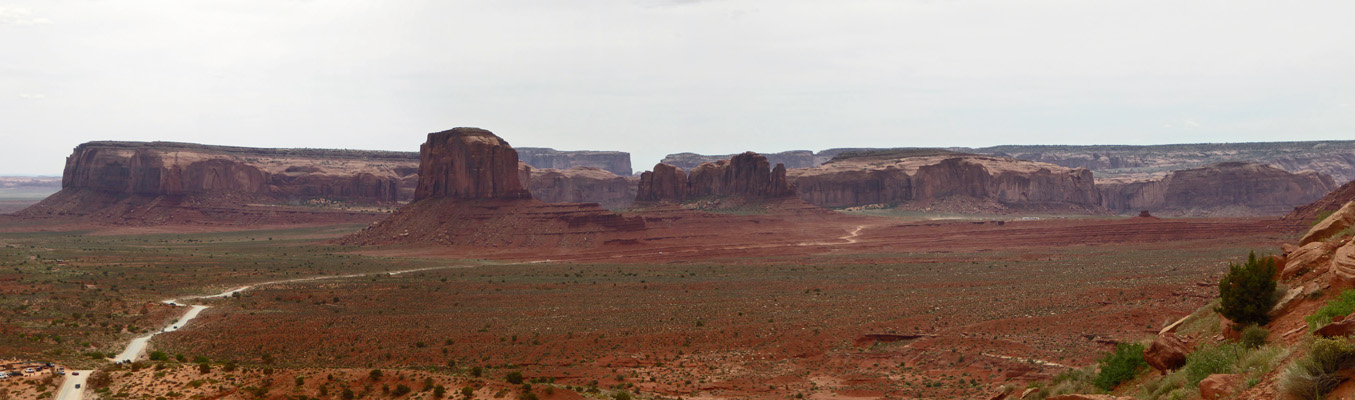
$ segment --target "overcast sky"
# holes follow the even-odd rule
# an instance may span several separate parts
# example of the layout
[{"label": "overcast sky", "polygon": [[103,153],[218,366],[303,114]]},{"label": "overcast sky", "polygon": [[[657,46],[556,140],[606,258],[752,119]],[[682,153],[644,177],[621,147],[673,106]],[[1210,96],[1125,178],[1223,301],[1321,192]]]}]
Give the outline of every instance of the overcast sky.
[{"label": "overcast sky", "polygon": [[162,140],[246,146],[417,150],[427,133],[464,125],[490,129],[516,146],[629,151],[637,170],[647,170],[664,155],[677,152],[724,153],[842,147],[983,146],[1006,144],[1120,144],[1355,139],[1355,1],[1117,1],[983,0],[967,1],[627,0],[359,1],[337,0],[0,0],[0,174],[59,174],[73,146],[92,140]]}]

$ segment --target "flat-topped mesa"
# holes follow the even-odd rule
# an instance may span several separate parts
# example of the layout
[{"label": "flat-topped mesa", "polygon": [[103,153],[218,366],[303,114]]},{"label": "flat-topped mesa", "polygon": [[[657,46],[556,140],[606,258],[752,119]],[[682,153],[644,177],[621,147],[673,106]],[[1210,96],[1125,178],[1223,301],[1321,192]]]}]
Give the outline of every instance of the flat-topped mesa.
[{"label": "flat-topped mesa", "polygon": [[736,197],[748,200],[775,199],[795,196],[795,187],[787,182],[785,165],[778,164],[773,168],[764,156],[751,152],[734,155],[730,160],[704,163],[696,167],[688,174],[673,166],[661,163],[655,166],[653,171],[642,174],[636,199],[641,202],[669,202],[680,203],[690,199],[706,197]]},{"label": "flat-topped mesa", "polygon": [[418,185],[415,192],[415,201],[426,199],[446,197],[464,199],[530,199],[531,195],[520,179],[518,154],[506,141],[484,129],[463,127],[429,134],[426,143],[421,146]]},{"label": "flat-topped mesa", "polygon": [[1106,209],[1117,212],[1148,210],[1156,214],[1179,215],[1281,215],[1299,206],[1319,199],[1337,187],[1329,176],[1310,171],[1292,173],[1264,164],[1237,162],[1225,162],[1198,168],[1174,171],[1161,179],[1118,183],[1098,183]]},{"label": "flat-topped mesa", "polygon": [[824,207],[891,206],[957,213],[999,212],[1013,210],[1040,210],[1087,213],[1103,212],[1091,172],[1081,168],[1067,168],[1049,164],[1007,158],[960,153],[939,149],[890,149],[844,152],[819,167],[790,171],[791,179],[796,186],[799,197],[812,204]]},{"label": "flat-topped mesa", "polygon": [[591,150],[575,151],[564,151],[546,148],[521,147],[516,149],[520,160],[534,168],[564,170],[581,167],[586,167],[602,169],[623,177],[632,175],[631,159],[629,153],[617,151],[595,151]]},{"label": "flat-topped mesa", "polygon": [[322,197],[364,202],[391,203],[409,198],[408,191],[401,197],[403,187],[410,186],[417,159],[415,153],[399,152],[309,149],[267,149],[166,142],[90,142],[79,145],[67,159],[62,181],[62,189],[83,190],[116,195],[176,196],[215,193],[231,193],[291,200],[313,197]]}]

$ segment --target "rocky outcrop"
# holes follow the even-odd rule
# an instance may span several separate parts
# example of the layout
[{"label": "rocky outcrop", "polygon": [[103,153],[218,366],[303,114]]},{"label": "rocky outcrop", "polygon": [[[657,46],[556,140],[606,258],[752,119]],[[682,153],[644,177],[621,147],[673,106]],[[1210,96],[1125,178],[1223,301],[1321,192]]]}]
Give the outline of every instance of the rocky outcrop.
[{"label": "rocky outcrop", "polygon": [[562,151],[549,148],[543,148],[522,147],[517,149],[519,160],[537,169],[550,169],[565,170],[580,167],[598,168],[620,176],[632,176],[632,170],[630,154],[625,152],[613,151]]},{"label": "rocky outcrop", "polygon": [[1293,277],[1303,275],[1317,268],[1325,269],[1327,262],[1336,245],[1322,241],[1316,241],[1297,248],[1293,251],[1286,255],[1286,261],[1281,272],[1281,279],[1286,280]]},{"label": "rocky outcrop", "polygon": [[523,179],[531,180],[531,168],[519,162],[516,151],[504,140],[486,130],[475,128],[457,128],[430,134],[421,148],[419,182],[414,201],[387,218],[359,232],[340,239],[341,243],[364,245],[413,243],[483,247],[593,247],[603,245],[611,238],[646,229],[643,217],[629,217],[611,213],[592,203],[547,204],[536,200],[522,184]]},{"label": "rocky outcrop", "polygon": [[547,203],[577,202],[596,203],[605,208],[616,210],[629,207],[636,200],[638,179],[622,177],[603,169],[588,167],[577,167],[563,170],[555,169],[531,169],[529,189],[533,197]]},{"label": "rocky outcrop", "polygon": [[1332,287],[1338,289],[1346,289],[1355,288],[1355,239],[1336,249],[1331,258],[1330,267],[1332,274]]},{"label": "rocky outcrop", "polygon": [[1243,384],[1247,377],[1243,374],[1211,374],[1199,382],[1200,395],[1203,400],[1218,400],[1232,398],[1243,389]]},{"label": "rocky outcrop", "polygon": [[[775,153],[756,153],[765,157],[769,164],[783,164],[787,169],[804,168],[811,168],[823,163],[816,158],[815,152],[804,150],[797,150]],[[668,155],[659,162],[661,163],[677,167],[689,172],[704,163],[714,163],[724,160],[728,160],[738,155],[735,154],[721,155],[704,155],[692,153],[677,153]]]},{"label": "rocky outcrop", "polygon": [[1299,245],[1302,246],[1315,242],[1326,240],[1336,234],[1349,228],[1355,224],[1355,201],[1345,203],[1346,204],[1313,226],[1300,240]]},{"label": "rocky outcrop", "polygon": [[1346,183],[1320,199],[1306,205],[1297,207],[1291,212],[1282,217],[1282,221],[1291,225],[1305,227],[1320,221],[1324,216],[1334,212],[1351,202],[1355,200],[1355,180]]},{"label": "rocky outcrop", "polygon": [[1289,211],[1296,205],[1304,204],[1323,197],[1335,186],[1330,177],[1313,172],[1292,173],[1263,164],[1230,162],[1199,168],[1175,171],[1161,179],[1123,183],[1098,183],[1104,207],[1115,212],[1133,212],[1148,210],[1156,214],[1195,215],[1216,215],[1220,213],[1228,215],[1280,215]]},{"label": "rocky outcrop", "polygon": [[477,128],[455,128],[450,130],[428,134],[427,142],[421,146],[419,178],[414,201],[445,197],[463,199],[531,199],[531,195],[520,180],[517,154],[509,144],[489,131]]},{"label": "rocky outcrop", "polygon": [[992,202],[1001,207],[1050,207],[1094,211],[1100,208],[1100,197],[1094,186],[1092,174],[1084,169],[1069,169],[1053,165],[1012,159],[932,150],[891,151],[876,153],[843,153],[834,161],[816,168],[792,170],[789,175],[801,198],[810,203],[825,207],[850,207],[876,204],[895,205],[910,203],[931,203],[951,198],[966,198]]},{"label": "rocky outcrop", "polygon": [[1164,374],[1184,366],[1187,356],[1191,350],[1190,344],[1180,337],[1171,333],[1167,333],[1158,336],[1144,351],[1144,358],[1150,367]]},{"label": "rocky outcrop", "polygon": [[784,198],[793,196],[796,188],[787,182],[785,165],[778,164],[772,168],[766,157],[752,152],[745,152],[729,159],[699,165],[688,174],[668,164],[658,164],[653,171],[642,174],[636,201],[654,201],[679,203],[689,199],[707,197],[735,197],[752,200]]}]

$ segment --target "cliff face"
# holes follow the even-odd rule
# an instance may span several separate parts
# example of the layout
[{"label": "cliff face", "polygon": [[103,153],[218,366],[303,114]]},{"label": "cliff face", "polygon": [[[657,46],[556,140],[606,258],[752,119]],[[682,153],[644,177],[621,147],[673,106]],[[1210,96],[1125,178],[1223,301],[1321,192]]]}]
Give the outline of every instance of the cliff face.
[{"label": "cliff face", "polygon": [[699,165],[688,174],[673,166],[659,163],[653,171],[642,174],[636,201],[656,201],[679,202],[698,197],[738,197],[751,200],[780,198],[794,196],[795,188],[787,182],[785,165],[778,164],[773,168],[767,158],[752,152],[745,152],[729,159]]},{"label": "cliff face", "polygon": [[173,196],[228,193],[281,200],[295,200],[321,197],[368,203],[392,203],[410,198],[414,182],[412,177],[417,160],[413,153],[296,149],[261,149],[160,142],[90,142],[77,147],[67,161],[62,180],[62,189],[91,191],[117,195]]},{"label": "cliff face", "polygon": [[529,189],[533,197],[547,203],[581,202],[588,203],[597,203],[605,208],[616,210],[629,207],[636,199],[638,179],[622,177],[602,169],[587,167],[577,167],[564,170],[554,169],[531,169]]},{"label": "cliff face", "polygon": [[1174,171],[1163,179],[1124,183],[1108,183],[1099,185],[1106,208],[1118,212],[1148,210],[1154,213],[1194,215],[1198,214],[1221,213],[1233,215],[1282,215],[1294,208],[1321,198],[1336,187],[1330,177],[1312,171],[1292,173],[1263,164],[1230,162],[1199,168]]},{"label": "cliff face", "polygon": [[517,154],[508,143],[487,130],[475,128],[455,128],[451,130],[428,134],[427,142],[421,146],[418,188],[417,186],[414,201],[445,197],[465,199],[519,199],[532,198],[520,179]]},{"label": "cliff face", "polygon": [[605,170],[620,176],[632,176],[630,153],[615,151],[561,151],[549,148],[539,148],[523,147],[516,149],[520,160],[537,169],[550,169],[565,170],[578,167],[587,167]]},{"label": "cliff face", "polygon": [[998,207],[1032,207],[1094,211],[1100,208],[1100,196],[1095,187],[1091,172],[1084,169],[1069,169],[1047,164],[1002,158],[934,151],[917,153],[886,153],[841,159],[816,168],[792,170],[790,174],[801,198],[810,203],[825,207],[850,207],[876,204],[899,205],[908,203],[929,204],[953,198],[961,198],[992,202]]}]

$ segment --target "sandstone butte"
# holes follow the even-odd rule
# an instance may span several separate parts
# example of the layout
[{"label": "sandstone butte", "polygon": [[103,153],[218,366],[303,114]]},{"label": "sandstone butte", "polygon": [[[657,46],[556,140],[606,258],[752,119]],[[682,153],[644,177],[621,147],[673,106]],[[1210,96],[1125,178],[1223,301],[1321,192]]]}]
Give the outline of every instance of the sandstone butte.
[{"label": "sandstone butte", "polygon": [[746,152],[734,156],[730,159],[704,163],[687,173],[676,167],[661,163],[655,166],[654,170],[641,174],[636,201],[641,202],[660,202],[679,203],[701,198],[733,197],[753,201],[794,197],[795,187],[787,182],[785,165],[778,164],[772,168],[766,157],[752,152]]},{"label": "sandstone butte", "polygon": [[1282,215],[1301,205],[1320,199],[1337,187],[1330,176],[1311,171],[1293,173],[1263,164],[1236,162],[1226,162],[1203,167],[1174,171],[1161,178],[1126,182],[1103,182],[1098,184],[1105,207],[1113,212],[1127,212],[1150,209],[1154,214],[1169,215],[1204,215],[1229,216]]},{"label": "sandstone butte", "polygon": [[932,149],[903,149],[898,150],[843,153],[833,160],[815,168],[790,170],[789,179],[798,189],[799,197],[812,204],[824,207],[851,207],[871,205],[893,205],[925,207],[957,199],[985,204],[986,211],[999,211],[1003,209],[1048,209],[1078,212],[1098,212],[1101,200],[1091,172],[1083,168],[1072,169],[1050,164]]},{"label": "sandstone butte", "polygon": [[393,215],[339,241],[354,244],[387,244],[418,243],[491,247],[586,247],[604,244],[609,234],[644,230],[645,223],[642,217],[626,217],[608,212],[596,204],[586,203],[547,204],[534,199],[523,184],[524,171],[515,151],[506,141],[486,130],[475,128],[457,128],[429,134],[420,151],[419,182],[414,201],[402,207]]}]

